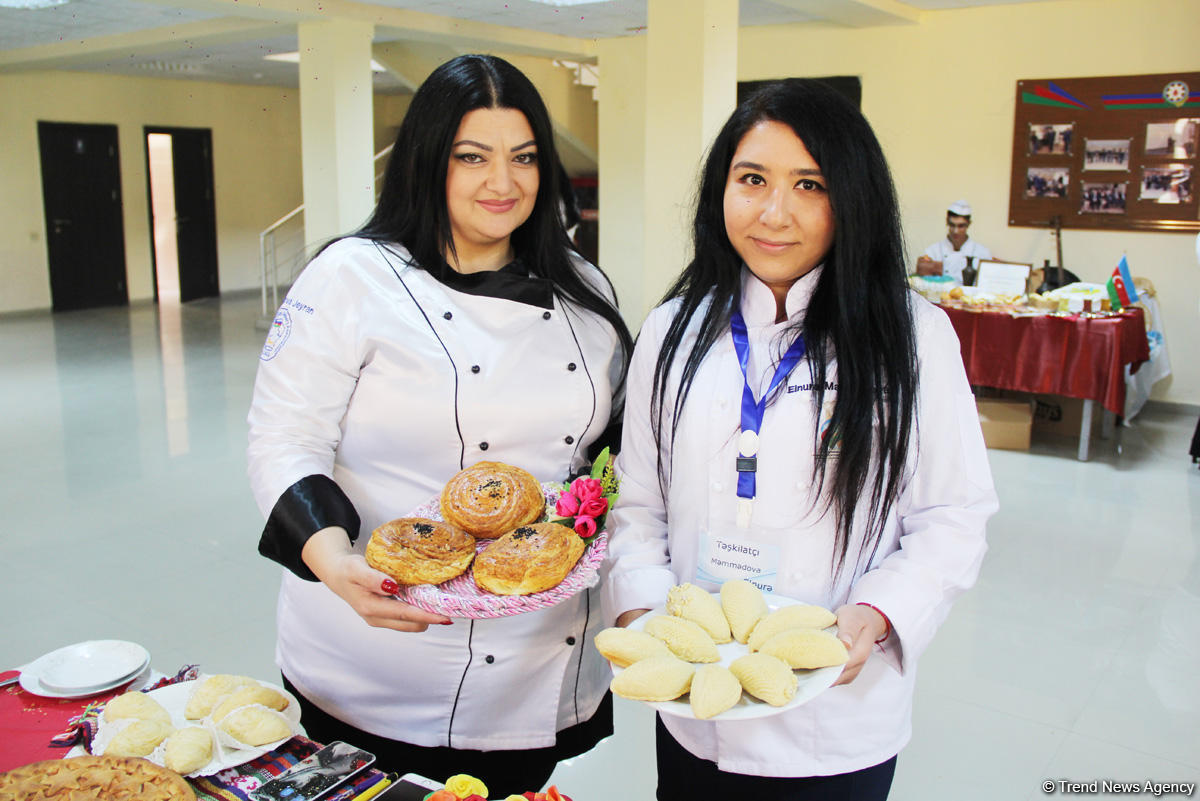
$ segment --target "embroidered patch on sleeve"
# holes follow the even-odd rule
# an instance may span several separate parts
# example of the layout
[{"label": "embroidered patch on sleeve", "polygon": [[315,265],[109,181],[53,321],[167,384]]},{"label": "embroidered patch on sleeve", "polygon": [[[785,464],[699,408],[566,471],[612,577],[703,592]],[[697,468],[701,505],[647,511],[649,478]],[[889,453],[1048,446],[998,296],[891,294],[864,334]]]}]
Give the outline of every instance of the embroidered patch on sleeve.
[{"label": "embroidered patch on sleeve", "polygon": [[277,356],[290,335],[292,328],[292,318],[286,309],[281,308],[274,317],[260,356],[261,360],[268,361]]}]

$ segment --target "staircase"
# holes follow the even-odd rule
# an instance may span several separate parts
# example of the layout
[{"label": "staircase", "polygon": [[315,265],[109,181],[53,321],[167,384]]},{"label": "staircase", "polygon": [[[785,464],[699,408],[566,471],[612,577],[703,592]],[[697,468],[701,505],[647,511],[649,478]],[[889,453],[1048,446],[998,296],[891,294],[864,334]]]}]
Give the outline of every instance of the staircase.
[{"label": "staircase", "polygon": [[[304,237],[304,205],[300,204],[259,233],[260,251],[259,256],[260,270],[261,310],[254,327],[259,330],[269,330],[272,320],[281,300],[310,258],[310,248]],[[383,172],[379,163],[390,154],[392,149],[390,145],[374,155],[376,195],[377,200]]]}]

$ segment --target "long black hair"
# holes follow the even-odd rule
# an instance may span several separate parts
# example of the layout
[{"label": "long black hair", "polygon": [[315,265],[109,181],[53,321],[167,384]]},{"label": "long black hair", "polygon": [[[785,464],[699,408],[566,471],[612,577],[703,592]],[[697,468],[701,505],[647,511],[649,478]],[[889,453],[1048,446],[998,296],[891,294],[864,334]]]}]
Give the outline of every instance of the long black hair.
[{"label": "long black hair", "polygon": [[[658,356],[652,390],[652,414],[662,483],[670,480],[662,453],[671,451],[681,414],[699,366],[717,339],[728,334],[731,307],[740,302],[742,261],[726,234],[723,202],[728,171],[739,142],[754,125],[769,120],[787,125],[806,146],[824,175],[834,218],[834,238],[804,315],[792,327],[807,340],[806,358],[814,379],[813,403],[818,413],[824,402],[827,372],[836,363],[838,389],[829,430],[841,436],[820,436],[819,431],[795,432],[798,447],[814,446],[818,468],[812,479],[822,511],[834,510],[837,524],[833,571],[836,576],[843,569],[856,518],[866,514],[867,546],[874,551],[901,485],[914,424],[917,371],[914,327],[907,288],[899,214],[890,173],[877,138],[858,109],[831,88],[814,80],[790,79],[765,86],[738,106],[715,140],[704,164],[693,228],[694,256],[663,300],[679,299]],[[700,315],[695,342],[684,355],[679,351],[695,315]],[[669,439],[662,426],[669,390],[674,390]],[[679,356],[685,356],[677,387],[667,387],[672,367]]]},{"label": "long black hair", "polygon": [[380,197],[372,215],[355,235],[381,242],[399,242],[413,256],[413,266],[433,272],[448,270],[446,255],[455,253],[446,193],[447,173],[455,136],[464,114],[480,108],[502,108],[520,110],[532,129],[536,145],[539,182],[535,204],[529,218],[511,234],[512,250],[533,276],[551,280],[558,296],[602,317],[612,326],[621,344],[622,382],[634,342],[618,310],[582,276],[569,255],[573,246],[566,233],[559,212],[561,166],[554,143],[551,121],[542,99],[529,79],[513,65],[493,55],[461,55],[437,67],[416,91],[402,123],[385,170]]}]

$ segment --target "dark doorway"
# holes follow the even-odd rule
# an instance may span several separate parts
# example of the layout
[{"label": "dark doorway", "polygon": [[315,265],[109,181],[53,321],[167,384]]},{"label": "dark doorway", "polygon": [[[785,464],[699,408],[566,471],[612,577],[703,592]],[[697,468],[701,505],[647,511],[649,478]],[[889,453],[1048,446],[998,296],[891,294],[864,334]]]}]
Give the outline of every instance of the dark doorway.
[{"label": "dark doorway", "polygon": [[[157,271],[167,269],[178,270],[178,299],[183,302],[219,294],[216,236],[215,199],[213,185],[211,129],[146,127],[148,172],[151,179],[151,230],[156,231],[154,253],[156,297],[163,301],[162,286],[174,286],[174,281],[164,281]],[[154,174],[155,166],[152,162],[151,138],[164,136],[170,138],[171,189],[174,199],[174,258],[161,259],[156,230],[163,220],[156,220],[153,211],[156,207]]]},{"label": "dark doorway", "polygon": [[59,311],[128,304],[117,127],[113,125],[38,122],[38,130],[48,257],[53,310]]}]

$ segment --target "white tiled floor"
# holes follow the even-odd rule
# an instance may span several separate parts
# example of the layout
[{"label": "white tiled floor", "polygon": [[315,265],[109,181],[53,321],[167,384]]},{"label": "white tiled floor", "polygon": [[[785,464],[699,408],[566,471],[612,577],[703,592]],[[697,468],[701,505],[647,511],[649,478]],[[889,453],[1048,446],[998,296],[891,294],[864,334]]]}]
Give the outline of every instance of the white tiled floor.
[{"label": "white tiled floor", "polygon": [[[273,678],[273,618],[278,569],[254,551],[261,522],[244,480],[245,415],[263,333],[254,329],[258,300],[245,296],[195,302],[176,310],[139,304],[131,309],[0,316],[0,546],[1,670],[77,640],[107,637],[136,640],[149,648],[160,671],[199,661],[204,669]],[[921,662],[912,742],[901,755],[892,797],[896,801],[1023,801],[1041,798],[1044,780],[1199,781],[1200,768],[1200,474],[1185,454],[1196,417],[1159,408],[1150,410],[1123,432],[1123,455],[1109,442],[1094,441],[1091,462],[1079,463],[1071,440],[1036,440],[1030,453],[990,451],[1002,507],[989,529],[991,548],[978,586],[963,598]],[[579,801],[654,798],[652,716],[644,707],[617,699],[617,736],[558,770],[553,780]]]}]

